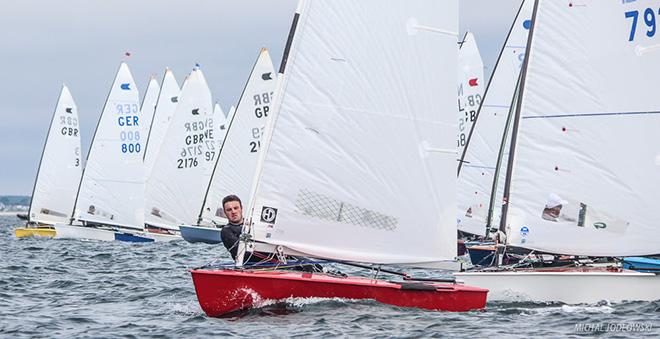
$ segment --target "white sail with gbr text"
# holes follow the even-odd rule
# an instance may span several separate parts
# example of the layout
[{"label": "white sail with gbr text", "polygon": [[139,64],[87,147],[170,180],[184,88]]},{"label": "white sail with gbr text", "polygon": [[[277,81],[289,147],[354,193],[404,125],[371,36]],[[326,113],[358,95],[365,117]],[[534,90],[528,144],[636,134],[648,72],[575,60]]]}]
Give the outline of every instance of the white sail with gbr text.
[{"label": "white sail with gbr text", "polygon": [[538,1],[523,88],[514,165],[511,180],[507,221],[509,244],[554,253],[600,256],[646,255],[660,253],[660,220],[656,205],[660,198],[660,101],[657,82],[660,77],[660,40],[650,19],[658,15],[659,1],[606,1],[584,0],[570,5],[563,1]]},{"label": "white sail with gbr text", "polygon": [[144,149],[144,142],[138,90],[128,66],[122,61],[99,120],[88,156],[75,207],[75,215],[77,219],[92,223],[106,224],[138,229],[143,229],[143,208],[144,186],[142,153]]},{"label": "white sail with gbr text", "polygon": [[145,173],[147,179],[151,174],[155,160],[160,150],[166,133],[169,127],[177,105],[180,89],[171,69],[166,69],[156,103],[156,107],[153,116],[144,153]]},{"label": "white sail with gbr text", "polygon": [[459,108],[458,123],[458,135],[457,144],[459,157],[463,152],[473,123],[476,118],[478,110],[482,100],[484,89],[484,79],[483,62],[473,33],[467,32],[464,37],[463,42],[459,45],[458,58],[458,82],[459,86],[458,95],[458,104]]},{"label": "white sail with gbr text", "polygon": [[272,99],[276,84],[276,74],[267,49],[262,49],[256,62],[239,101],[235,114],[228,117],[229,125],[225,141],[212,178],[201,214],[199,222],[207,224],[214,222],[222,222],[225,217],[221,205],[222,198],[231,194],[239,196],[244,206],[249,206],[249,197],[253,179],[255,174],[262,136],[265,124],[270,115]]},{"label": "white sail with gbr text", "polygon": [[210,90],[200,68],[195,68],[184,83],[172,120],[164,138],[146,186],[145,199],[146,224],[176,230],[180,224],[191,224],[196,221],[203,198],[218,152],[216,144],[216,122],[213,115],[213,104]]},{"label": "white sail with gbr text", "polygon": [[[471,132],[468,136],[464,152],[457,155],[463,160],[459,163],[458,188],[458,206],[457,217],[459,230],[478,235],[486,235],[486,225],[490,222],[491,227],[498,227],[500,210],[502,202],[502,186],[504,182],[505,164],[508,157],[508,143],[510,131],[502,147],[503,136],[505,132],[524,58],[529,30],[531,26],[531,18],[534,4],[533,0],[523,1],[511,27],[486,90]],[[501,157],[500,168],[497,172],[498,158]],[[471,116],[463,116],[467,123]],[[500,156],[500,150],[504,146],[504,153]],[[495,174],[499,174],[494,187]]]},{"label": "white sail with gbr text", "polygon": [[374,263],[427,265],[454,258],[456,253],[455,193],[456,147],[456,92],[458,1],[338,1],[302,1],[294,20],[293,37],[281,69],[282,92],[278,92],[265,150],[251,215],[253,236],[255,240],[281,246],[315,257]]},{"label": "white sail with gbr text", "polygon": [[63,84],[51,122],[42,154],[30,204],[29,221],[46,224],[65,223],[69,222],[75,203],[77,189],[82,175],[81,146],[79,130],[78,110],[67,86]]}]

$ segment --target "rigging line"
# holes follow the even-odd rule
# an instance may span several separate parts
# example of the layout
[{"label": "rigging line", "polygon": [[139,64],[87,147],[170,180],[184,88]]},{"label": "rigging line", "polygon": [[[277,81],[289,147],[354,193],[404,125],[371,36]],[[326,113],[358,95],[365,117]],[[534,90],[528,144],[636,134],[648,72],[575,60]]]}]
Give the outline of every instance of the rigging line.
[{"label": "rigging line", "polygon": [[558,118],[584,117],[608,116],[612,116],[635,115],[653,115],[660,114],[660,111],[648,111],[646,112],[614,112],[592,113],[584,113],[562,114],[553,115],[531,116],[526,116],[520,118],[522,119],[535,119]]},{"label": "rigging line", "polygon": [[468,163],[464,165],[467,167],[481,169],[485,169],[494,170],[497,168],[493,166],[475,165],[471,165]]}]

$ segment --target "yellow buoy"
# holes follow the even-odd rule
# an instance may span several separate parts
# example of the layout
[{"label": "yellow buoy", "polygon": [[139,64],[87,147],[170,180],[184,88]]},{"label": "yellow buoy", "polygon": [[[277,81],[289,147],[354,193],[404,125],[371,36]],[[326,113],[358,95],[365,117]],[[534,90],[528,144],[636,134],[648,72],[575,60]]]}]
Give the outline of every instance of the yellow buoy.
[{"label": "yellow buoy", "polygon": [[45,237],[55,237],[56,233],[55,229],[49,228],[15,228],[15,234],[17,238],[30,237],[34,236]]}]

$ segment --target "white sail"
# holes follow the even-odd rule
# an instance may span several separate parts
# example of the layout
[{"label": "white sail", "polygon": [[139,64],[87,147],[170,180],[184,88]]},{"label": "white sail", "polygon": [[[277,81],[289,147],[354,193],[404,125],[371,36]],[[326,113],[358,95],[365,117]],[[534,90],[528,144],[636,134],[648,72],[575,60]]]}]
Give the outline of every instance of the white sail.
[{"label": "white sail", "polygon": [[171,70],[166,69],[156,103],[156,107],[153,116],[144,153],[145,173],[147,179],[151,174],[156,157],[160,151],[163,140],[172,120],[178,101],[180,90],[179,86]]},{"label": "white sail", "polygon": [[216,135],[214,136],[216,143],[216,149],[221,150],[223,145],[228,125],[224,112],[217,101],[214,106],[213,114],[215,122],[216,130]]},{"label": "white sail", "polygon": [[504,152],[496,189],[492,189],[504,132],[506,127],[524,58],[534,4],[534,0],[524,0],[521,5],[500,54],[486,91],[466,147],[464,154],[459,153],[459,157],[463,157],[460,165],[457,188],[458,206],[457,217],[459,229],[465,232],[480,235],[486,234],[491,198],[494,193],[491,220],[491,227],[498,227],[499,223],[500,208],[502,203],[502,186],[504,182],[505,164],[508,157],[508,142],[504,146]]},{"label": "white sail", "polygon": [[34,187],[30,206],[29,221],[47,224],[68,223],[73,211],[78,186],[82,175],[81,156],[81,144],[79,130],[78,110],[67,86],[63,84],[51,122],[44,147]]},{"label": "white sail", "polygon": [[554,253],[600,256],[646,255],[660,253],[660,219],[656,210],[660,195],[660,99],[656,80],[660,78],[660,43],[650,19],[658,14],[658,1],[619,1],[585,0],[571,6],[559,1],[538,1],[522,92],[518,135],[510,190],[507,220],[509,244]]},{"label": "white sail", "polygon": [[458,123],[458,136],[457,140],[458,154],[459,159],[463,152],[473,123],[476,118],[478,110],[482,100],[484,89],[484,80],[483,62],[473,33],[467,31],[458,51],[458,104],[459,108]]},{"label": "white sail", "polygon": [[373,263],[429,265],[456,257],[455,189],[456,149],[456,92],[458,1],[419,0],[418,1],[302,1],[294,20],[294,35],[282,66],[284,82],[278,91],[273,118],[251,213],[253,239],[295,250],[314,257]]},{"label": "white sail", "polygon": [[146,224],[176,230],[180,224],[192,224],[196,221],[218,152],[215,139],[216,135],[216,122],[213,115],[213,104],[210,90],[200,69],[195,68],[184,83],[172,120],[164,138],[146,186],[145,201]]},{"label": "white sail", "polygon": [[228,116],[230,123],[226,138],[214,173],[212,177],[199,222],[206,224],[223,222],[225,217],[221,205],[222,198],[230,194],[234,194],[240,197],[244,206],[249,206],[249,196],[256,169],[261,140],[265,124],[270,115],[272,99],[276,84],[276,74],[271,59],[267,50],[262,48],[239,101],[234,118]]},{"label": "white sail", "polygon": [[[157,81],[154,76],[150,76],[147,88],[140,109],[142,119],[141,123],[142,127],[142,135],[148,138],[152,124],[152,119],[153,119],[158,98],[159,90],[159,86]],[[143,152],[143,157],[146,150],[146,141],[145,144],[145,149]]]},{"label": "white sail", "polygon": [[231,121],[232,121],[235,114],[236,110],[235,106],[232,105],[226,116],[224,118],[224,122],[221,126],[221,130],[223,131],[221,137],[222,135],[221,147],[224,146],[224,142],[226,141],[226,137]]},{"label": "white sail", "polygon": [[144,149],[144,138],[139,107],[139,94],[128,66],[122,61],[99,120],[95,134],[91,145],[76,202],[75,215],[77,219],[88,222],[115,225],[132,228],[142,229],[144,217],[143,209],[144,186],[142,153]]}]

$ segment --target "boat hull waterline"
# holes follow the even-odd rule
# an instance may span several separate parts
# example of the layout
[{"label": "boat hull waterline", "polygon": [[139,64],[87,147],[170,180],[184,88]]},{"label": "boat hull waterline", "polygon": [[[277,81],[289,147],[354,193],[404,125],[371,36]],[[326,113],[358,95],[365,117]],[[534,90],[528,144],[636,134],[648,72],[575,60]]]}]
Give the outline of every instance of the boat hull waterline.
[{"label": "boat hull waterline", "polygon": [[569,304],[596,303],[605,300],[612,302],[628,301],[649,301],[660,300],[660,275],[625,270],[617,272],[609,271],[602,269],[542,270],[489,272],[460,272],[454,273],[456,279],[470,285],[489,289],[488,301],[522,301],[545,302],[561,302]]},{"label": "boat hull waterline", "polygon": [[266,300],[284,300],[288,298],[322,298],[371,299],[383,303],[397,306],[457,312],[481,309],[485,307],[488,290],[456,284],[409,282],[396,283],[380,280],[358,277],[338,277],[320,273],[312,273],[289,271],[267,271],[220,269],[216,270],[194,269],[191,273],[200,305],[208,316],[216,317],[237,311],[258,307]]}]

